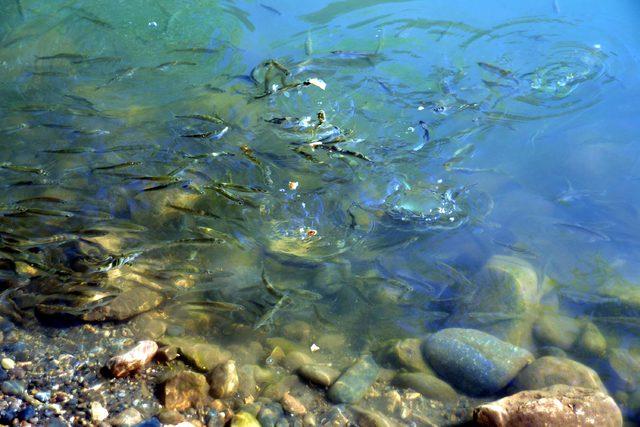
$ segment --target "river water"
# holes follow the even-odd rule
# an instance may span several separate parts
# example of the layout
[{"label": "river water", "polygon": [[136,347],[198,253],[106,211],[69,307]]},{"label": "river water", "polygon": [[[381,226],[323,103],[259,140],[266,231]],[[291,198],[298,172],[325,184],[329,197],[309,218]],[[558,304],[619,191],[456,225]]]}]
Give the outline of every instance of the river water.
[{"label": "river water", "polygon": [[[0,252],[4,315],[27,330],[106,321],[122,327],[143,310],[164,324],[161,334],[239,347],[258,341],[268,355],[273,337],[296,336],[306,345],[319,345],[320,359],[342,365],[395,339],[421,337],[447,327],[460,326],[484,330],[540,355],[562,345],[541,333],[540,318],[560,315],[593,325],[606,337],[606,351],[590,355],[569,343],[561,351],[596,370],[620,405],[626,406],[639,382],[621,375],[620,358],[640,365],[640,257],[639,186],[640,6],[634,1],[410,1],[354,0],[305,2],[117,0],[111,2],[8,0],[0,4]],[[138,288],[153,291],[151,303],[139,295],[110,311],[115,298]],[[538,326],[521,321],[524,311]]]}]

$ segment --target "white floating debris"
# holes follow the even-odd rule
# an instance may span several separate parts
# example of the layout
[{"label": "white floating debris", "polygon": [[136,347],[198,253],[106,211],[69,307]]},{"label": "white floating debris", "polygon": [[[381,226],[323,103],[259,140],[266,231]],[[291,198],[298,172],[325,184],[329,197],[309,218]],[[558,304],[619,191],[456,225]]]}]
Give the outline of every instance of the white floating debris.
[{"label": "white floating debris", "polygon": [[311,78],[306,81],[310,84],[318,87],[323,90],[325,90],[326,86],[326,84],[323,80],[316,78]]},{"label": "white floating debris", "polygon": [[295,181],[290,181],[288,185],[290,190],[296,190],[298,188],[299,184],[299,182]]},{"label": "white floating debris", "polygon": [[310,347],[311,352],[315,352],[320,350],[320,347],[318,346],[314,343],[312,343],[312,345]]},{"label": "white floating debris", "polygon": [[148,26],[152,28],[156,28],[158,27],[158,23],[155,21],[150,21],[149,23],[148,21]]},{"label": "white floating debris", "polygon": [[425,107],[421,105],[417,107],[418,111],[420,111],[424,110]]}]

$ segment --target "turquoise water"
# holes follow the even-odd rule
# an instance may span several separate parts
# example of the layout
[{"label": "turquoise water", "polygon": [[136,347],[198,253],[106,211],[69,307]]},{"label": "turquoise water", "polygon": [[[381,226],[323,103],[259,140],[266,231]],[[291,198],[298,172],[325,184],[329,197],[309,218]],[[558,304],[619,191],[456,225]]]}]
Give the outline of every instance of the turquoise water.
[{"label": "turquoise water", "polygon": [[[152,311],[162,317],[174,335],[190,335],[231,346],[279,336],[294,319],[312,324],[314,336],[343,336],[342,344],[324,358],[342,360],[373,350],[394,337],[420,337],[448,326],[468,326],[488,331],[534,351],[544,345],[531,339],[531,325],[511,334],[514,320],[523,309],[509,292],[534,293],[525,310],[538,316],[552,311],[593,322],[607,337],[607,353],[594,358],[574,350],[573,357],[598,370],[612,394],[633,392],[614,378],[608,356],[615,349],[638,355],[640,251],[638,183],[640,179],[639,112],[640,7],[636,2],[522,1],[323,1],[303,5],[299,2],[43,1],[19,0],[0,4],[0,186],[0,223],[3,299],[17,302],[27,328],[75,321],[125,291],[141,286],[161,292],[164,303]],[[486,277],[488,261],[503,254],[527,262],[516,267],[536,274],[522,289],[485,297],[497,288]]]}]

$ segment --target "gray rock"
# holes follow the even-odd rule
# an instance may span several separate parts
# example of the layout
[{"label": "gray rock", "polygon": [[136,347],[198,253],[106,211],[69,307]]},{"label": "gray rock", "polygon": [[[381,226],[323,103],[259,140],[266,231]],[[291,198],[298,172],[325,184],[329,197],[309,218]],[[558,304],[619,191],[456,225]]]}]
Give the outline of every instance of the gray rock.
[{"label": "gray rock", "polygon": [[284,417],[284,412],[282,407],[279,403],[274,402],[268,403],[262,406],[259,413],[258,412],[257,418],[260,423],[262,427],[274,427],[279,420]]},{"label": "gray rock", "polygon": [[504,398],[497,401],[479,406],[474,411],[474,420],[477,425],[491,427],[556,427],[579,426],[606,427],[621,427],[623,421],[621,412],[613,399],[606,394],[592,389],[587,389],[562,385],[557,385],[539,390],[525,391]]},{"label": "gray rock", "polygon": [[353,403],[359,401],[366,393],[370,387],[375,381],[379,372],[379,368],[371,356],[367,355],[362,357],[346,370],[342,374],[333,384],[328,391],[328,396],[330,400],[336,403]]},{"label": "gray rock", "polygon": [[142,422],[143,418],[139,411],[134,408],[128,408],[109,420],[110,424],[115,427],[131,427],[136,425]]},{"label": "gray rock", "polygon": [[304,352],[298,351],[292,351],[287,354],[282,362],[283,366],[292,371],[297,370],[300,366],[313,363],[313,359],[309,355]]},{"label": "gray rock", "polygon": [[458,397],[456,391],[447,383],[431,375],[423,373],[400,373],[394,377],[392,384],[401,388],[410,388],[418,392],[428,399],[438,400],[444,402],[456,402]]},{"label": "gray rock", "polygon": [[339,371],[333,368],[315,364],[307,364],[298,368],[297,372],[300,377],[310,382],[323,387],[330,387],[340,375]]},{"label": "gray rock", "polygon": [[0,388],[4,394],[16,396],[21,396],[25,393],[26,389],[26,384],[24,381],[16,380],[9,381],[4,381],[0,387]]},{"label": "gray rock", "polygon": [[224,398],[232,396],[238,389],[239,383],[239,379],[236,367],[236,363],[232,360],[228,360],[214,368],[209,375],[210,393],[213,398]]},{"label": "gray rock", "polygon": [[423,351],[429,363],[441,377],[458,389],[472,395],[487,395],[495,393],[505,387],[525,366],[533,361],[533,355],[525,349],[513,345],[481,331],[470,329],[450,328],[439,331],[427,338],[423,345]]},{"label": "gray rock", "polygon": [[363,427],[391,427],[397,424],[378,411],[365,409],[357,406],[353,406],[353,411],[356,415],[358,426]]},{"label": "gray rock", "polygon": [[551,356],[546,356],[538,359],[523,369],[514,379],[512,387],[514,391],[535,390],[558,384],[561,384],[578,387],[595,389],[606,393],[607,391],[597,373],[589,367],[580,363],[567,358],[559,358]]}]

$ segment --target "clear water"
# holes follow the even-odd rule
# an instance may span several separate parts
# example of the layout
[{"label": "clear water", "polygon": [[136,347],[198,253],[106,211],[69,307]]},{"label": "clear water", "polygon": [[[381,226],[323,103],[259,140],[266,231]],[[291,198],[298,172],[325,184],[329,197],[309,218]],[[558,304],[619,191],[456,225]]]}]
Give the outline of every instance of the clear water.
[{"label": "clear water", "polygon": [[[170,1],[53,1],[19,0],[0,4],[0,161],[2,257],[36,267],[36,272],[1,271],[5,298],[25,285],[34,296],[23,308],[39,303],[88,306],[59,297],[61,287],[29,289],[28,284],[42,276],[66,289],[72,284],[117,292],[144,282],[160,288],[169,302],[157,309],[176,326],[196,314],[214,319],[216,327],[188,331],[212,341],[241,343],[282,335],[282,328],[297,318],[312,324],[316,335],[342,333],[348,342],[331,357],[348,357],[366,352],[388,338],[420,336],[470,319],[454,320],[456,300],[474,301],[473,289],[460,288],[460,273],[474,282],[486,261],[499,253],[527,260],[540,277],[554,280],[549,299],[559,298],[561,313],[590,317],[607,335],[610,348],[638,348],[638,312],[598,317],[592,308],[602,290],[615,281],[636,294],[640,272],[639,180],[640,8],[636,1],[381,1],[260,2]],[[284,87],[316,78],[327,84]],[[221,121],[181,117],[198,114],[220,117]],[[318,124],[318,111],[324,110],[327,122]],[[262,273],[277,291],[265,288]],[[238,304],[205,306],[202,301]],[[125,264],[112,265],[110,255]]]}]

